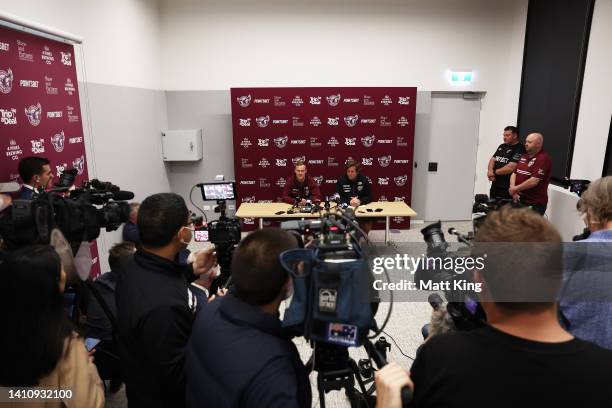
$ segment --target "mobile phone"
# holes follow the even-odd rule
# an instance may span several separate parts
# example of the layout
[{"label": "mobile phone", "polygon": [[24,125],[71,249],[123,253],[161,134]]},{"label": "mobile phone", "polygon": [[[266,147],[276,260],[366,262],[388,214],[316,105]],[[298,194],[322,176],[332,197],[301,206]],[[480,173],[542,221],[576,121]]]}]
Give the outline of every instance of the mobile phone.
[{"label": "mobile phone", "polygon": [[85,345],[88,352],[89,352],[96,347],[95,346],[99,344],[101,341],[101,339],[93,338],[89,337],[85,339]]},{"label": "mobile phone", "polygon": [[208,230],[195,230],[194,233],[194,241],[197,242],[207,242],[209,239],[209,234]]}]

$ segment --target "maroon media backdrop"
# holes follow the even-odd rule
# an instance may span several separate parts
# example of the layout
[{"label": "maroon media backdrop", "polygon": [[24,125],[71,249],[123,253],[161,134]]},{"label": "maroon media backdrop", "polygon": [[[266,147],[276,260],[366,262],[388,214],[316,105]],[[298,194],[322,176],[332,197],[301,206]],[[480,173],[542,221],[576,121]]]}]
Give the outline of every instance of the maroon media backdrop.
[{"label": "maroon media backdrop", "polygon": [[[4,154],[0,163],[0,182],[11,181],[19,181],[18,164],[21,158],[29,156],[41,156],[49,159],[56,180],[65,169],[74,168],[78,170],[77,185],[88,178],[86,158],[78,90],[74,51],[71,45],[0,26],[0,146]],[[98,275],[99,269],[97,247],[94,241],[91,246],[93,259],[92,275]]]},{"label": "maroon media backdrop", "polygon": [[[323,197],[334,194],[337,181],[344,171],[344,163],[351,158],[361,163],[361,173],[370,179],[374,201],[405,201],[409,206],[411,201],[416,87],[378,88],[345,87],[331,88],[231,88],[235,175],[238,195],[237,206],[242,202],[279,202],[286,179],[291,176],[296,160],[306,160],[308,172],[320,186]],[[409,220],[402,217],[393,217],[391,227],[396,228],[409,228]],[[247,229],[255,222],[248,219],[244,221]],[[384,226],[384,221],[380,221],[376,227]]]}]

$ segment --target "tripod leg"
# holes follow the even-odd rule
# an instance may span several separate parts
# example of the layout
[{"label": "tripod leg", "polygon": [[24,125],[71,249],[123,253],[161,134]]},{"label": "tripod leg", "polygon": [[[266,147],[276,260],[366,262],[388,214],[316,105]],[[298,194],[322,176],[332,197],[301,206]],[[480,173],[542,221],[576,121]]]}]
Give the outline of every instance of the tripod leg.
[{"label": "tripod leg", "polygon": [[320,408],[325,408],[325,390],[323,382],[321,379],[321,375],[320,372],[317,376],[317,385],[319,394]]}]

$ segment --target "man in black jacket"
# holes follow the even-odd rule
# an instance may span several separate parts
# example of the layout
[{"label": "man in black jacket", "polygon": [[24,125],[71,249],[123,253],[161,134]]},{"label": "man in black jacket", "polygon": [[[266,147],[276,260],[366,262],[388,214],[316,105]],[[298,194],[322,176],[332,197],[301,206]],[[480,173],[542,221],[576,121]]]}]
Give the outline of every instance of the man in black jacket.
[{"label": "man in black jacket", "polygon": [[[355,208],[361,205],[369,204],[372,200],[371,195],[371,188],[370,183],[367,178],[360,173],[360,163],[354,160],[348,160],[345,165],[345,173],[341,176],[336,185],[336,192],[340,197],[341,203],[349,205]],[[359,221],[359,226],[367,235],[373,227],[373,218],[366,219],[362,218]]]},{"label": "man in black jacket", "polygon": [[216,261],[211,251],[199,253],[192,265],[182,265],[177,262],[177,254],[187,246],[192,238],[192,227],[189,212],[182,197],[172,193],[151,195],[141,203],[137,221],[142,245],[134,255],[130,257],[121,272],[117,288],[117,316],[120,352],[129,407],[180,407],[185,405],[184,352],[191,330],[197,303],[187,284],[198,275],[209,272]]},{"label": "man in black jacket", "polygon": [[345,173],[341,176],[336,185],[336,191],[340,196],[341,202],[347,204],[356,208],[360,205],[364,205],[371,202],[371,188],[368,179],[360,174],[360,164],[354,160],[348,160],[345,165]]},{"label": "man in black jacket", "polygon": [[283,330],[279,318],[279,307],[281,302],[290,295],[293,283],[280,263],[279,256],[283,251],[297,247],[297,240],[290,234],[277,228],[266,228],[255,232],[243,239],[234,254],[231,267],[232,273],[232,288],[228,295],[212,302],[197,316],[187,350],[186,366],[187,384],[187,406],[192,407],[206,406],[215,407],[311,407],[311,391],[306,370],[293,343]]}]

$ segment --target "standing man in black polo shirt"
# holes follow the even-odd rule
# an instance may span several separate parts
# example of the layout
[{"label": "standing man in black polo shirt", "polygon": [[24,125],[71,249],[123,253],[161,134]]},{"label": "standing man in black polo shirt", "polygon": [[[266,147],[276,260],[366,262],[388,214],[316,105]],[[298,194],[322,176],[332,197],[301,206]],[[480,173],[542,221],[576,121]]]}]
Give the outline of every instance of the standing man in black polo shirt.
[{"label": "standing man in black polo shirt", "polygon": [[491,199],[498,198],[510,199],[511,197],[508,191],[510,184],[510,176],[514,171],[521,156],[526,153],[525,147],[519,141],[518,129],[513,126],[504,127],[503,138],[504,143],[500,144],[493,157],[489,160],[487,176],[492,183],[489,195]]}]

